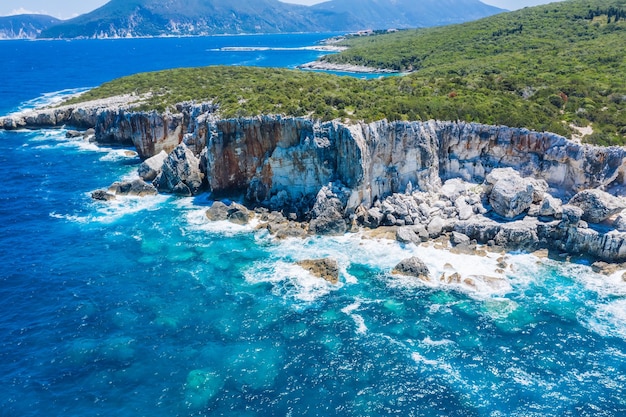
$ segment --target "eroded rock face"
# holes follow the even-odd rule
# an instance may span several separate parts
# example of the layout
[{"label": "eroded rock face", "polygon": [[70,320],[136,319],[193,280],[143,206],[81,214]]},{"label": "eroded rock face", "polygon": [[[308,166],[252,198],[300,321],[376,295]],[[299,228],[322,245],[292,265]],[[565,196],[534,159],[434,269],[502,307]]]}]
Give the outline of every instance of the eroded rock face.
[{"label": "eroded rock face", "polygon": [[163,165],[168,156],[168,155],[165,151],[161,151],[160,153],[142,162],[138,169],[138,174],[143,180],[148,181],[152,181],[161,173]]},{"label": "eroded rock face", "polygon": [[[215,117],[215,106],[183,102],[172,114],[134,112],[128,107],[97,104],[87,109],[69,108],[32,112],[1,119],[0,126],[6,128],[56,126],[64,124],[95,128],[95,141],[135,145],[142,158],[149,158],[163,151],[170,154],[162,162],[155,160],[142,167],[142,176],[148,180],[155,174],[154,183],[160,191],[192,195],[207,187],[214,192],[244,194],[249,203],[311,219],[311,231],[315,233],[342,233],[349,225],[411,227],[398,233],[398,239],[408,242],[437,237],[455,231],[479,242],[507,246],[523,245],[524,240],[570,252],[581,252],[612,261],[626,258],[623,249],[626,239],[619,231],[600,232],[587,228],[587,223],[602,222],[623,208],[622,202],[595,191],[583,192],[567,204],[546,193],[548,187],[560,191],[566,199],[582,190],[598,188],[620,192],[626,189],[626,148],[604,148],[578,144],[554,134],[460,122],[380,122],[345,125],[336,121],[323,123],[307,119],[275,116],[220,120]],[[527,214],[532,218],[519,225],[509,221]],[[322,188],[329,184],[344,184],[340,191]],[[284,229],[306,234],[308,226]],[[485,217],[490,210],[499,215],[498,221]],[[290,220],[275,225],[292,224]]]},{"label": "eroded rock face", "polygon": [[191,196],[196,194],[202,189],[204,176],[200,169],[200,160],[184,144],[180,144],[164,161],[161,172],[154,181],[155,185],[160,192],[177,194],[185,196]]}]

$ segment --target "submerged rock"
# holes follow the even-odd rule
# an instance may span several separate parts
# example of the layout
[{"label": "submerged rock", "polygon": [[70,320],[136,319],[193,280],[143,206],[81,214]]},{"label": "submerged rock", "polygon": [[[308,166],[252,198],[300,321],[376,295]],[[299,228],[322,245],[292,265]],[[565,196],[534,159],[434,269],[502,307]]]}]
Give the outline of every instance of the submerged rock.
[{"label": "submerged rock", "polygon": [[216,372],[199,369],[191,371],[188,375],[185,386],[185,402],[188,407],[193,410],[198,410],[206,408],[209,403],[219,394],[225,383],[224,379]]},{"label": "submerged rock", "polygon": [[308,271],[315,276],[323,279],[333,284],[337,284],[339,281],[339,268],[336,260],[329,258],[313,260],[302,260],[295,263]]},{"label": "submerged rock", "polygon": [[416,277],[428,281],[430,278],[430,272],[428,268],[424,262],[417,257],[413,257],[402,261],[393,269],[392,274],[406,275],[407,276]]}]

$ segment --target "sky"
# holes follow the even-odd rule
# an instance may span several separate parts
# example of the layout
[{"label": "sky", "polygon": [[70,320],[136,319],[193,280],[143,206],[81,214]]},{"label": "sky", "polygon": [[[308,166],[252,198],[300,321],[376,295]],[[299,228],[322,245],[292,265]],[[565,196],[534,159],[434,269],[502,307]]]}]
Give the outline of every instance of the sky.
[{"label": "sky", "polygon": [[[28,13],[36,13],[47,14],[64,19],[70,18],[93,10],[105,4],[109,0],[0,0],[0,16],[5,15]],[[555,0],[483,0],[484,3],[494,5],[506,9],[513,10],[525,7],[548,3]],[[309,5],[322,2],[322,0],[284,0],[290,3],[305,4]]]}]

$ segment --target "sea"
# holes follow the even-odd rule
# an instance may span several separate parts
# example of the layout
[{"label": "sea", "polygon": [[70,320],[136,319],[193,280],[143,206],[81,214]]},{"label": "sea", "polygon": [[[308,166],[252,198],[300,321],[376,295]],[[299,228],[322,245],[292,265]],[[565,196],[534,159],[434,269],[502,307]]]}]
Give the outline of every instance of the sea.
[{"label": "sea", "polygon": [[[462,255],[434,245],[403,245],[389,238],[358,233],[342,236],[279,240],[254,227],[207,221],[205,213],[212,196],[123,198],[107,203],[92,200],[89,194],[118,180],[132,178],[140,161],[129,149],[104,147],[65,137],[66,129],[0,131],[0,417],[115,416],[287,416],[490,416],[626,416],[626,283],[621,270],[607,276],[595,273],[589,265],[524,253]],[[0,42],[0,114],[42,106],[124,75],[176,67],[215,65],[295,66],[318,58],[323,53],[311,48],[332,33],[144,39]],[[316,278],[294,263],[301,259],[336,258],[341,271],[338,286]],[[432,283],[391,274],[392,269],[402,258],[420,256],[431,270]],[[474,284],[441,282],[437,277],[454,270]]]}]

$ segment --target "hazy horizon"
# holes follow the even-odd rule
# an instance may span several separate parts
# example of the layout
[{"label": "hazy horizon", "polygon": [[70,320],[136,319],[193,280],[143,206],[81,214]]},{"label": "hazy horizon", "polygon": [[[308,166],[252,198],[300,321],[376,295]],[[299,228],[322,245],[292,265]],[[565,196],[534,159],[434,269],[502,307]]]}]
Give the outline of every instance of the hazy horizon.
[{"label": "hazy horizon", "polygon": [[[63,19],[68,19],[83,14],[87,13],[107,3],[109,0],[67,0],[61,1],[39,0],[11,0],[9,1],[0,3],[0,16],[4,16],[20,14],[44,14]],[[515,10],[525,7],[554,2],[556,0],[483,0],[484,3],[510,10]],[[310,5],[320,3],[328,0],[280,0],[287,3]]]}]

